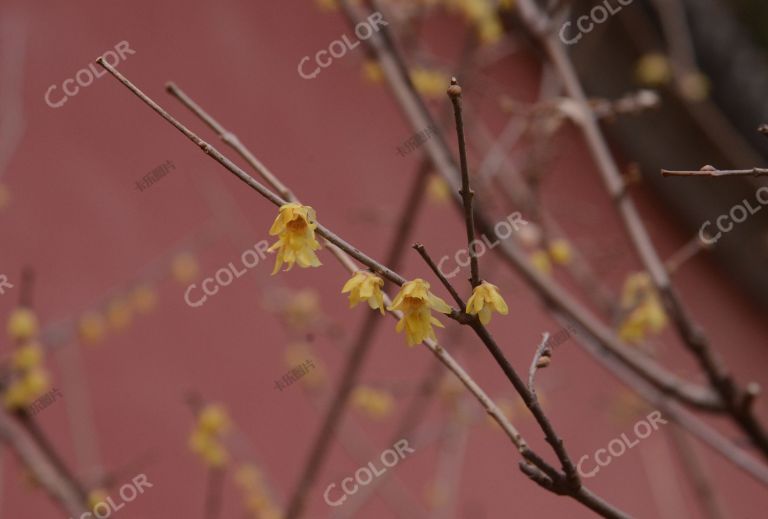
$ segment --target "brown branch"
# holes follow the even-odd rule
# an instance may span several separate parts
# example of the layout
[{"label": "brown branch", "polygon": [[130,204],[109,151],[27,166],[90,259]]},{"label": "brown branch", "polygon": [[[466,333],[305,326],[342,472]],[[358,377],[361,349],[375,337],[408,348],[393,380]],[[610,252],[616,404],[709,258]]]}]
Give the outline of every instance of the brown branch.
[{"label": "brown branch", "polygon": [[[561,441],[554,432],[552,426],[526,388],[486,329],[477,322],[470,324],[497,361],[531,410],[545,433],[547,440],[551,444],[562,464],[565,474],[553,482],[553,490],[558,493],[567,494],[606,517],[623,518],[627,515],[607,504],[581,486],[575,468],[567,455]],[[178,121],[101,58],[96,61],[138,97],[202,149],[207,154],[263,196],[276,205],[283,205],[284,200],[257,181]],[[317,232],[322,236],[355,259],[399,285],[404,284],[404,278],[371,258],[352,246],[325,227],[318,225]],[[533,458],[519,434],[506,423],[508,433],[528,461],[535,460],[540,465],[546,467],[545,463],[537,457]],[[447,360],[443,349],[433,344],[431,348],[435,352],[443,353],[442,359]],[[471,380],[464,374],[463,382],[468,388]],[[287,518],[298,517],[298,513],[291,515],[290,509]],[[453,365],[452,370],[459,375],[459,370]],[[391,313],[399,317],[398,313]]]},{"label": "brown branch", "polygon": [[[737,385],[720,360],[716,358],[707,339],[699,328],[692,320],[677,293],[671,284],[670,279],[633,202],[626,196],[626,185],[594,116],[588,117],[579,125],[596,162],[606,188],[612,197],[629,235],[644,265],[660,294],[668,315],[683,342],[705,373],[712,388],[717,392],[727,412],[760,451],[763,456],[768,459],[768,436],[752,412],[744,412],[741,406],[743,391]],[[570,58],[555,33],[540,34],[540,38],[560,76],[568,95],[588,113],[588,101]],[[541,13],[533,0],[520,0],[519,5],[523,20],[534,31],[540,21]]]},{"label": "brown branch", "polygon": [[719,170],[711,166],[707,165],[696,171],[683,171],[662,169],[661,172],[664,177],[674,176],[697,177],[716,177],[739,176],[754,176],[752,177],[768,176],[768,169],[756,168],[741,170]]},{"label": "brown branch", "polygon": [[218,467],[211,467],[208,469],[207,488],[204,506],[204,519],[217,519],[220,515],[222,506],[223,488],[225,480],[225,469]]},{"label": "brown branch", "polygon": [[460,311],[465,311],[466,305],[461,297],[451,283],[447,280],[421,243],[417,243],[412,246],[421,256],[433,272],[438,278],[454,299],[457,304]]},{"label": "brown branch", "polygon": [[460,192],[463,202],[468,248],[470,259],[471,276],[470,281],[473,288],[480,284],[479,265],[476,251],[474,246],[475,236],[475,230],[473,206],[474,193],[470,186],[466,150],[461,97],[462,90],[454,76],[451,81],[447,92],[453,105],[460,161],[462,183]]},{"label": "brown branch", "polygon": [[63,475],[39,445],[29,437],[28,433],[6,413],[0,409],[0,440],[7,444],[17,455],[21,463],[31,471],[35,479],[54,501],[58,502],[70,516],[77,517],[87,511],[81,492],[73,482]]},{"label": "brown branch", "polygon": [[549,333],[544,333],[541,341],[533,357],[531,365],[529,369],[529,375],[528,388],[532,395],[536,398],[536,394],[534,381],[537,370],[541,367],[546,367],[549,362],[548,360],[551,356],[551,349],[548,345],[549,339]]}]

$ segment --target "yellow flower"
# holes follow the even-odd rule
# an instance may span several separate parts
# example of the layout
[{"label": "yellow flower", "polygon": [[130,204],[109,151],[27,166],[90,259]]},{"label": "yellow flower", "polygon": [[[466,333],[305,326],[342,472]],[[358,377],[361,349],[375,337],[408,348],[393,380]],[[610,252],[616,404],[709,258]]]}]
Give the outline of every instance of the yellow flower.
[{"label": "yellow flower", "polygon": [[379,309],[382,315],[386,313],[381,289],[384,284],[384,280],[378,276],[372,273],[364,271],[357,271],[350,280],[347,281],[342,290],[342,294],[349,292],[350,309],[354,307],[362,301],[366,301],[372,310]]},{"label": "yellow flower", "polygon": [[326,381],[326,373],[324,368],[320,361],[316,358],[308,344],[303,342],[296,342],[288,345],[284,357],[285,363],[289,368],[304,367],[307,371],[305,375],[300,378],[300,382],[310,388],[315,388],[320,386]]},{"label": "yellow flower", "polygon": [[261,471],[256,467],[251,464],[244,464],[237,469],[235,475],[235,481],[243,490],[254,491],[260,490],[263,485],[264,477]]},{"label": "yellow flower", "polygon": [[338,8],[337,0],[316,0],[316,3],[321,10],[326,11],[330,11],[337,10]]},{"label": "yellow flower", "polygon": [[133,290],[130,297],[134,308],[140,313],[145,314],[151,311],[156,306],[157,298],[157,294],[153,287],[146,285],[140,285]]},{"label": "yellow flower", "polygon": [[40,365],[44,355],[42,348],[37,342],[30,342],[21,347],[14,352],[12,360],[12,363],[15,368],[19,370],[28,370]]},{"label": "yellow flower", "polygon": [[562,265],[566,265],[570,263],[572,259],[572,250],[568,241],[564,239],[560,238],[551,241],[548,248],[550,256],[555,263]]},{"label": "yellow flower", "polygon": [[355,389],[352,396],[352,405],[363,411],[370,417],[376,419],[381,419],[386,417],[392,413],[395,405],[395,400],[390,394],[384,391],[365,386],[360,386]]},{"label": "yellow flower", "polygon": [[622,291],[621,308],[627,314],[619,328],[619,336],[625,341],[635,343],[642,341],[649,332],[657,334],[666,326],[667,318],[660,298],[649,275],[644,272],[631,274],[626,280]]},{"label": "yellow flower", "polygon": [[102,489],[95,489],[90,491],[88,495],[88,503],[89,509],[93,510],[98,504],[105,501],[109,497],[106,491]]},{"label": "yellow flower", "polygon": [[451,197],[451,189],[447,182],[438,174],[431,174],[428,181],[427,188],[427,193],[430,200],[437,204],[443,204],[449,201]]},{"label": "yellow flower", "polygon": [[289,326],[298,330],[303,330],[310,327],[322,318],[319,294],[311,288],[307,288],[289,294],[286,302],[283,308],[283,317]]},{"label": "yellow flower", "polygon": [[535,251],[531,254],[529,258],[534,268],[540,272],[541,274],[548,275],[552,272],[552,266],[548,254],[543,250],[540,249]]},{"label": "yellow flower", "polygon": [[657,53],[650,53],[641,57],[637,63],[635,73],[638,80],[643,84],[653,86],[657,86],[665,84],[671,79],[672,73],[669,61],[663,54]]},{"label": "yellow flower", "polygon": [[217,442],[210,442],[205,445],[201,452],[199,453],[205,462],[212,467],[222,467],[229,461],[229,454],[223,446]]},{"label": "yellow flower", "polygon": [[6,409],[11,410],[21,409],[27,406],[29,402],[28,393],[22,381],[19,380],[11,384],[5,391],[3,395],[3,401]]},{"label": "yellow flower", "polygon": [[176,281],[182,284],[188,283],[195,279],[199,274],[199,267],[195,257],[190,253],[187,252],[176,255],[172,261],[171,268],[172,275]]},{"label": "yellow flower", "polygon": [[78,324],[79,334],[82,341],[88,344],[94,344],[102,340],[106,332],[106,324],[102,315],[95,311],[91,311],[84,314],[80,319]]},{"label": "yellow flower", "polygon": [[107,319],[109,323],[115,330],[119,330],[123,329],[129,325],[132,319],[132,309],[128,302],[124,299],[119,298],[113,300],[109,305],[107,309]]},{"label": "yellow flower", "polygon": [[19,307],[12,312],[9,318],[7,326],[7,331],[11,339],[18,341],[28,340],[36,335],[38,331],[38,322],[35,314],[27,308]]},{"label": "yellow flower", "polygon": [[216,404],[207,404],[200,412],[198,418],[198,425],[199,429],[211,434],[220,434],[228,431],[231,425],[231,423],[227,413],[223,406]]},{"label": "yellow flower", "polygon": [[49,388],[50,380],[48,373],[43,368],[36,367],[27,372],[24,376],[22,380],[28,399],[28,403],[30,403],[44,393]]},{"label": "yellow flower", "polygon": [[417,278],[404,284],[388,310],[399,310],[403,312],[403,316],[397,324],[396,331],[401,332],[405,328],[407,343],[411,346],[421,343],[427,338],[436,340],[432,325],[444,327],[431,313],[431,309],[446,314],[450,314],[452,310],[442,299],[429,292],[430,284],[422,279]]},{"label": "yellow flower", "polygon": [[473,292],[467,303],[466,311],[471,315],[479,315],[480,322],[484,325],[490,322],[492,314],[494,311],[502,315],[508,315],[508,306],[500,294],[497,286],[484,281],[472,290]]},{"label": "yellow flower", "polygon": [[430,98],[442,99],[446,94],[446,90],[450,82],[449,77],[440,71],[423,68],[415,68],[410,72],[410,76],[416,90],[425,97]]},{"label": "yellow flower", "polygon": [[295,203],[287,203],[280,207],[278,216],[269,231],[270,236],[279,236],[279,240],[269,248],[269,252],[278,250],[275,266],[272,274],[276,274],[284,262],[288,264],[287,270],[291,269],[294,263],[298,263],[301,268],[321,266],[321,264],[314,251],[321,247],[315,237],[315,230],[317,226],[315,212],[313,208]]},{"label": "yellow flower", "polygon": [[375,60],[370,59],[366,59],[363,64],[363,75],[366,80],[374,84],[381,83],[384,77],[383,72],[379,63]]}]

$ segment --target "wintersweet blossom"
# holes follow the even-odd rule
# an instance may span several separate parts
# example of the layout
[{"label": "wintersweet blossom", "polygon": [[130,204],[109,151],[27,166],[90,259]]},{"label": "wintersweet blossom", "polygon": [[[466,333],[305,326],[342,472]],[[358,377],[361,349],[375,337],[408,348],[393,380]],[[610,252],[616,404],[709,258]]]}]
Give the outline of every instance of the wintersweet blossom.
[{"label": "wintersweet blossom", "polygon": [[649,275],[644,272],[630,274],[625,282],[622,293],[621,306],[626,315],[619,328],[619,336],[624,340],[631,343],[638,343],[645,339],[649,333],[657,334],[667,325],[667,317],[658,293],[655,288]]},{"label": "wintersweet blossom", "polygon": [[467,303],[466,312],[472,315],[478,315],[481,323],[485,325],[489,323],[494,311],[502,315],[508,315],[508,307],[506,303],[499,293],[498,287],[490,283],[484,281],[472,290],[473,292]]},{"label": "wintersweet blossom", "polygon": [[388,309],[403,311],[403,316],[397,324],[396,331],[400,332],[405,330],[408,345],[412,346],[420,343],[428,338],[436,340],[432,325],[444,327],[431,313],[431,309],[446,314],[451,314],[451,307],[440,298],[429,292],[430,284],[422,279],[417,278],[404,284],[391,305]]},{"label": "wintersweet blossom", "polygon": [[362,301],[366,301],[369,305],[371,309],[379,309],[382,315],[386,314],[382,290],[384,280],[380,277],[372,273],[364,271],[357,271],[352,278],[347,281],[342,289],[342,293],[349,293],[350,308],[354,307]]},{"label": "wintersweet blossom", "polygon": [[321,266],[321,264],[314,251],[319,249],[320,245],[315,236],[315,230],[317,226],[315,209],[296,203],[288,203],[281,206],[278,215],[268,233],[273,236],[278,236],[278,240],[267,250],[271,252],[277,250],[276,262],[272,274],[276,274],[284,262],[288,265],[286,270],[290,270],[296,262],[301,268]]}]

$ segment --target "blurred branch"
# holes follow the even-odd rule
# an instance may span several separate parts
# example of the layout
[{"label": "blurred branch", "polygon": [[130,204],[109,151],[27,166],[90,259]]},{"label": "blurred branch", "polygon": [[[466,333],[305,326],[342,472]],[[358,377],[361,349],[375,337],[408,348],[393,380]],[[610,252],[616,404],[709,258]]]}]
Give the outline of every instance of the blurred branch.
[{"label": "blurred branch", "polygon": [[759,168],[755,168],[743,170],[719,170],[711,166],[707,165],[696,171],[678,171],[662,169],[662,175],[666,177],[671,176],[684,176],[707,177],[741,176],[751,176],[755,177],[764,176],[768,176],[768,169]]}]

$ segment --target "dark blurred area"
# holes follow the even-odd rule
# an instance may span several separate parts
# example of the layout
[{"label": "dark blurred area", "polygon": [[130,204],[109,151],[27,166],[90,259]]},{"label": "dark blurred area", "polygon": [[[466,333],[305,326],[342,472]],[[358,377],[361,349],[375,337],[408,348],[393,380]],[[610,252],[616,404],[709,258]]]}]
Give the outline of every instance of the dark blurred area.
[{"label": "dark blurred area", "polygon": [[[629,90],[649,86],[658,89],[662,97],[662,109],[641,118],[623,118],[606,124],[606,129],[618,147],[641,166],[643,178],[682,219],[686,232],[697,233],[706,221],[715,219],[746,199],[754,202],[756,189],[766,184],[765,179],[750,177],[692,179],[688,178],[662,178],[660,169],[697,170],[706,165],[721,169],[747,169],[763,166],[768,155],[768,139],[757,132],[758,126],[768,121],[768,105],[764,102],[768,88],[768,3],[760,1],[685,0],[680,11],[664,0],[636,0],[632,5],[640,8],[626,9],[616,15],[617,23],[601,24],[572,51],[582,79],[591,95],[616,98]],[[736,226],[719,241],[710,254],[762,306],[768,307],[768,211],[761,211]],[[666,56],[668,71],[654,70],[658,84],[645,85],[639,76],[648,71],[649,56]],[[598,2],[574,2],[572,13],[586,13]]]}]

